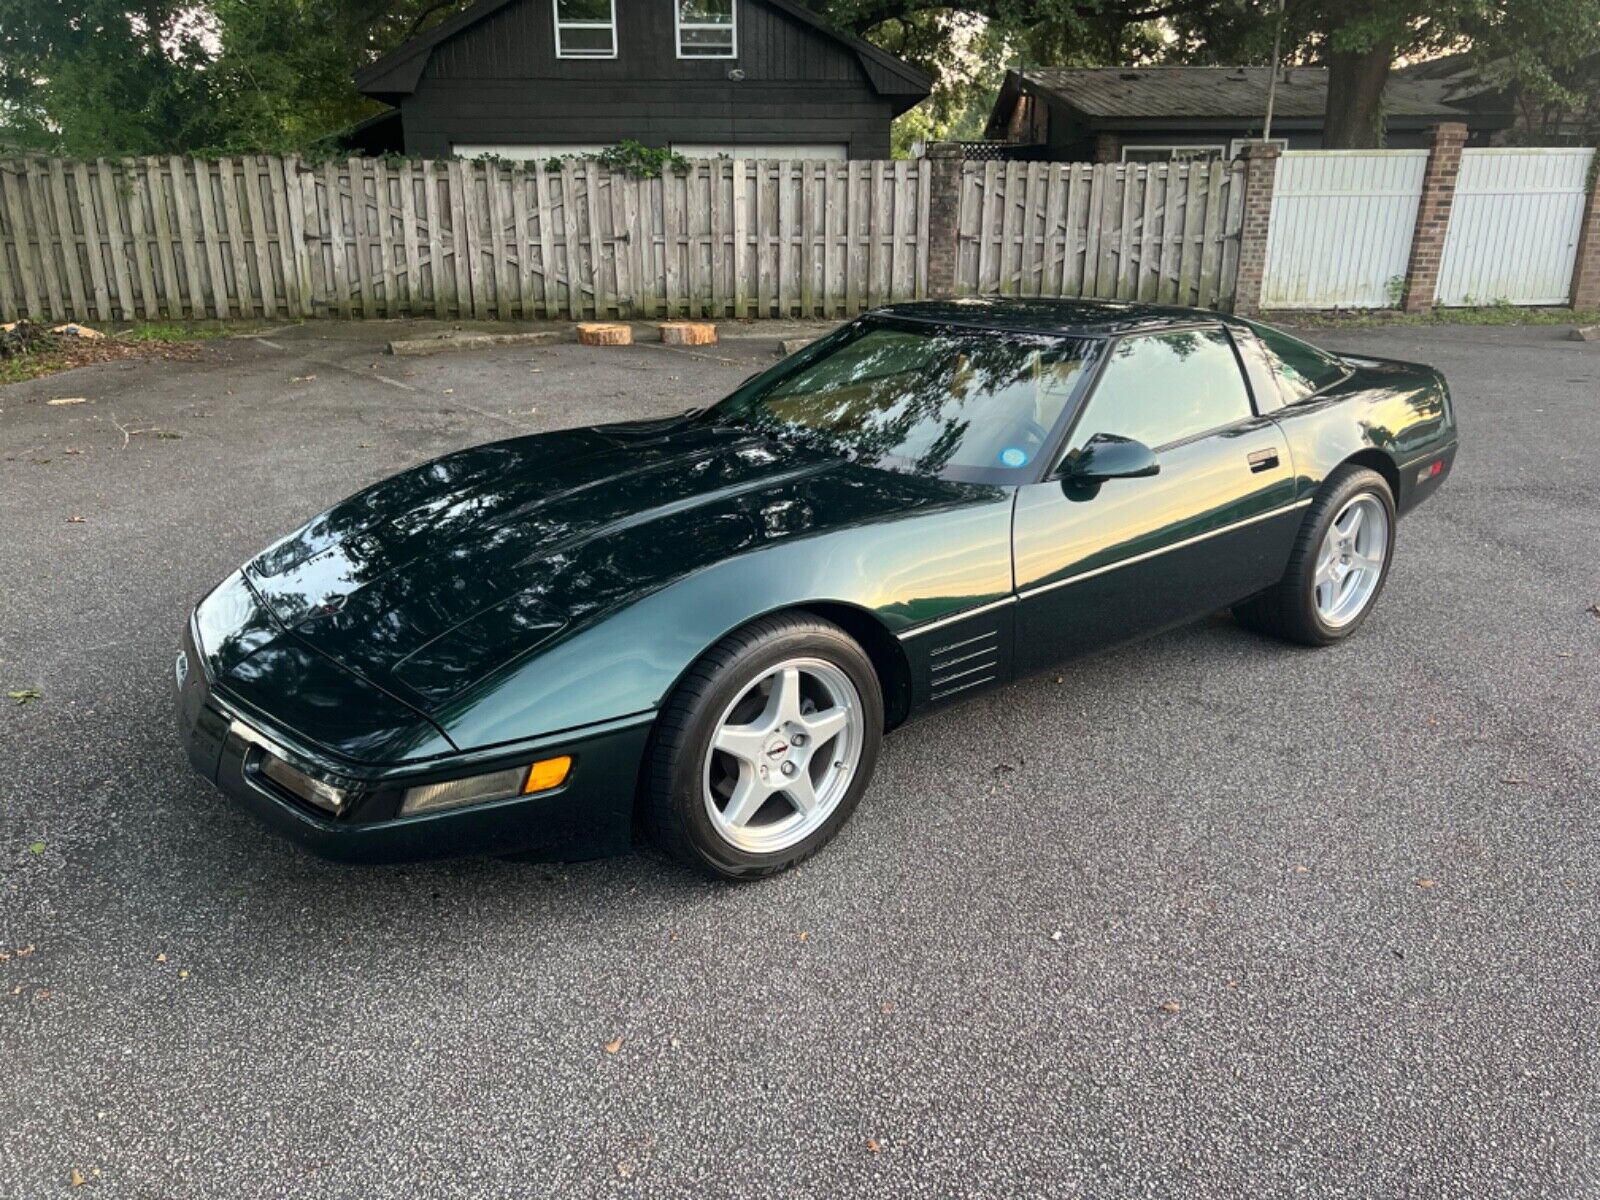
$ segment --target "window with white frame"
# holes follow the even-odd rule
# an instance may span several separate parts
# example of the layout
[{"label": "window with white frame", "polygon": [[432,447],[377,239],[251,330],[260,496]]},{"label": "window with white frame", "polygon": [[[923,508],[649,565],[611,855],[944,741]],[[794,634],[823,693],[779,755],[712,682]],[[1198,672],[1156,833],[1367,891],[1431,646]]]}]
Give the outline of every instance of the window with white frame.
[{"label": "window with white frame", "polygon": [[615,58],[616,54],[615,0],[554,0],[556,52],[558,58]]},{"label": "window with white frame", "polygon": [[737,56],[736,16],[736,0],[675,0],[677,52],[679,58],[732,58]]}]

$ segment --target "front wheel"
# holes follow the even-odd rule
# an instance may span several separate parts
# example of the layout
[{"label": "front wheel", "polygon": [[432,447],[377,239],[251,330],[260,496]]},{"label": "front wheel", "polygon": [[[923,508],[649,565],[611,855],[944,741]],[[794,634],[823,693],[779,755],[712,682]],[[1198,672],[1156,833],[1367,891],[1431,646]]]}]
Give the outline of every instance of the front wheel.
[{"label": "front wheel", "polygon": [[651,754],[646,801],[654,839],[675,857],[726,879],[762,877],[798,863],[828,843],[852,812],[873,773],[884,724],[881,691],[871,660],[844,630],[818,618],[799,614],[765,618],[722,640],[691,669],[662,710]]},{"label": "front wheel", "polygon": [[1304,645],[1325,646],[1348,637],[1371,612],[1386,580],[1394,549],[1395,506],[1387,481],[1370,469],[1346,465],[1333,474],[1309,511],[1296,541],[1285,575],[1276,586],[1233,609],[1237,619],[1249,628]]}]

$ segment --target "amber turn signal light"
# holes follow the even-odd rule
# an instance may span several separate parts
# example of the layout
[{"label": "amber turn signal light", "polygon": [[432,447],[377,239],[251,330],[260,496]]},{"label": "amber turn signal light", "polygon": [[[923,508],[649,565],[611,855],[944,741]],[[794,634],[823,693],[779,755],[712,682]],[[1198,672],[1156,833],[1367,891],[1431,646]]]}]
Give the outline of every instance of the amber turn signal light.
[{"label": "amber turn signal light", "polygon": [[561,756],[532,764],[522,793],[526,795],[547,791],[558,787],[564,783],[570,771],[572,760],[571,756]]}]

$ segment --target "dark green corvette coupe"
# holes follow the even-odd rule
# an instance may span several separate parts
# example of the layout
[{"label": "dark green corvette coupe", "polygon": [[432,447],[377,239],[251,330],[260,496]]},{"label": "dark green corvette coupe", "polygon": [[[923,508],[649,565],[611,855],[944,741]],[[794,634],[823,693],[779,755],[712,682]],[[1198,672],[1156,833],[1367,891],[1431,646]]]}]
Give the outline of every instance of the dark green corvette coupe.
[{"label": "dark green corvette coupe", "polygon": [[181,734],[195,768],[271,825],[324,856],[373,861],[471,851],[579,858],[627,849],[642,829],[677,857],[722,877],[756,877],[801,861],[832,838],[868,789],[883,734],[914,714],[1072,657],[1231,607],[1245,625],[1307,646],[1349,637],[1376,603],[1395,548],[1396,517],[1429,496],[1449,472],[1457,446],[1451,398],[1439,372],[1409,363],[1332,356],[1278,331],[1214,313],[1119,303],[971,301],[894,306],[870,313],[748,381],[715,406],[663,420],[567,430],[466,449],[380,482],[316,518],[224,580],[194,611],[176,667]]}]

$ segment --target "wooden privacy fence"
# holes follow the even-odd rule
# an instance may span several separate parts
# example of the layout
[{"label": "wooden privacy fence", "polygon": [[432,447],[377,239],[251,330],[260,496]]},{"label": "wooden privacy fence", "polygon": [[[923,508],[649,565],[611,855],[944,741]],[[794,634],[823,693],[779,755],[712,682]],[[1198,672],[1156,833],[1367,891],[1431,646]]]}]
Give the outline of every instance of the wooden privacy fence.
[{"label": "wooden privacy fence", "polygon": [[956,276],[958,293],[1045,297],[1102,297],[1215,307],[1230,306],[1234,298],[1243,210],[1244,163],[1243,162],[1120,164],[966,163],[962,173]]},{"label": "wooden privacy fence", "polygon": [[589,162],[569,162],[556,173],[480,162],[354,159],[313,166],[293,158],[250,156],[208,161],[174,157],[88,162],[35,159],[0,162],[0,315],[108,321],[144,318],[357,316],[466,318],[721,316],[842,316],[927,293],[928,168],[913,162],[700,161],[656,179],[636,179]]}]

